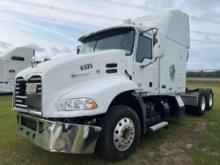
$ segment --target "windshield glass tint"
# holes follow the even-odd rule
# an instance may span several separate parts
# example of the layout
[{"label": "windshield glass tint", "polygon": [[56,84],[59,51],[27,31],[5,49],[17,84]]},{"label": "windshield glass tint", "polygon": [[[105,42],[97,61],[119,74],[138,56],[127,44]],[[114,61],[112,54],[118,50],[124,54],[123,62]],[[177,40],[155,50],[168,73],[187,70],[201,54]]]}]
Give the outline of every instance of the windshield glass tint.
[{"label": "windshield glass tint", "polygon": [[121,28],[119,29],[115,29],[103,32],[90,36],[86,38],[82,41],[83,43],[80,53],[90,53],[96,51],[111,49],[117,49],[124,50],[126,55],[130,55],[132,53],[134,38],[135,33],[133,28]]}]

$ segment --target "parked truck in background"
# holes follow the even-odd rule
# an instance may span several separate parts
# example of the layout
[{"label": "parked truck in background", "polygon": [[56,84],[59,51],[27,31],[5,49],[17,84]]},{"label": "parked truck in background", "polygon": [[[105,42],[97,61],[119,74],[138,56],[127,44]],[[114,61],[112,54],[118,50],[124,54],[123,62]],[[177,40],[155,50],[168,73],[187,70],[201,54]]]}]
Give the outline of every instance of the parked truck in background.
[{"label": "parked truck in background", "polygon": [[31,62],[34,54],[34,50],[30,48],[24,47],[19,47],[5,53],[0,56],[0,94],[5,93],[13,93],[14,89],[15,75],[16,77],[17,73],[26,68],[31,66]]},{"label": "parked truck in background", "polygon": [[77,55],[64,57],[57,59],[51,60],[20,72],[16,77],[16,85],[14,94],[13,107],[17,115],[18,130],[27,138],[38,146],[52,152],[75,153],[92,153],[96,151],[106,158],[112,160],[119,160],[124,159],[133,153],[141,137],[150,131],[154,131],[169,125],[169,118],[178,118],[186,111],[200,116],[212,108],[214,99],[213,92],[209,89],[202,89],[188,90],[186,86],[186,64],[188,59],[190,46],[189,27],[189,16],[182,12],[177,10],[164,12],[134,20],[127,20],[121,25],[107,28],[82,36],[79,40],[82,44]]}]

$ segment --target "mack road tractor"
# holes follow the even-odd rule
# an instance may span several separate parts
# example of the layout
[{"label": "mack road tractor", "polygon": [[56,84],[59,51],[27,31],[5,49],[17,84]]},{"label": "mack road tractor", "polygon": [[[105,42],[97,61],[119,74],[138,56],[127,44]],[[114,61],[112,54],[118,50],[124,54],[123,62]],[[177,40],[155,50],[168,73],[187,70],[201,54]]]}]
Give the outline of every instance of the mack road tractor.
[{"label": "mack road tractor", "polygon": [[168,126],[170,119],[179,117],[186,112],[198,116],[204,115],[206,111],[211,110],[214,102],[214,96],[211,89],[197,89],[189,90],[186,85],[186,65],[188,60],[190,45],[189,20],[188,15],[178,10],[172,10],[131,20],[132,19],[125,20],[121,25],[105,28],[92,33],[86,34],[79,38],[81,46],[77,48],[76,54],[55,59],[28,68],[18,73],[16,77],[13,104],[13,109],[17,115],[17,125],[20,133],[36,145],[51,152],[72,153],[98,153],[104,158],[110,160],[120,160],[125,159],[132,154],[140,141],[140,137]]}]

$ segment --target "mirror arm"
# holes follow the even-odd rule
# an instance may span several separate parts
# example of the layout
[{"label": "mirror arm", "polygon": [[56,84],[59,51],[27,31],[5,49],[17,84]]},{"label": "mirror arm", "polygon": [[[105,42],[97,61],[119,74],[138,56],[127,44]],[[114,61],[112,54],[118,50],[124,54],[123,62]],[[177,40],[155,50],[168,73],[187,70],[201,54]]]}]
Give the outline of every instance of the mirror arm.
[{"label": "mirror arm", "polygon": [[157,57],[152,61],[147,64],[143,65],[140,65],[141,70],[142,69],[154,63],[159,59],[163,57],[163,55],[162,55],[158,57]]},{"label": "mirror arm", "polygon": [[80,52],[81,45],[78,45],[76,49],[77,50],[77,54],[81,53]]},{"label": "mirror arm", "polygon": [[[156,37],[158,32],[158,28],[154,27],[150,28],[140,33],[143,34],[144,34],[144,33],[149,31],[153,31],[153,46],[155,46],[158,41]],[[155,31],[154,32],[154,30],[155,30]]]},{"label": "mirror arm", "polygon": [[152,64],[157,61],[158,57],[157,56],[154,60],[154,61],[149,62],[149,63],[144,65],[140,65],[141,70],[142,69]]}]

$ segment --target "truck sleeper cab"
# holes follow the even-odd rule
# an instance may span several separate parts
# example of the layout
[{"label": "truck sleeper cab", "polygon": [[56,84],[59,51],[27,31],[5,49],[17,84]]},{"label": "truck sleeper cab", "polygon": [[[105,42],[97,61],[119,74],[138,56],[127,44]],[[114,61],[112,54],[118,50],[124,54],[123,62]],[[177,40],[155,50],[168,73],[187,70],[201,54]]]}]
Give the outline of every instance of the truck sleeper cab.
[{"label": "truck sleeper cab", "polygon": [[34,53],[33,49],[25,47],[19,47],[14,49],[9,51],[10,52],[5,53],[0,56],[0,94],[5,93],[13,93],[14,89],[14,82],[16,74],[22,70],[30,66],[31,64],[32,58],[34,54]]},{"label": "truck sleeper cab", "polygon": [[[51,152],[78,153],[90,153],[97,152],[103,157],[110,160],[121,160],[126,158],[133,153],[140,139],[140,136],[145,134],[149,131],[155,131],[168,125],[169,119],[178,117],[185,113],[185,111],[198,115],[202,115],[212,108],[214,99],[213,93],[211,89],[206,89],[186,90],[186,64],[188,56],[189,42],[189,20],[187,15],[177,10],[162,13],[158,22],[143,22],[153,18],[149,17],[136,21],[137,23],[128,22],[124,25],[101,30],[81,37],[79,40],[82,44],[81,48],[76,56],[65,57],[55,60],[55,59],[25,70],[19,73],[16,78],[16,85],[13,104],[14,110],[17,114],[18,130],[26,137],[35,144]],[[181,24],[183,28],[178,28]],[[140,21],[144,23],[141,26]]]}]

